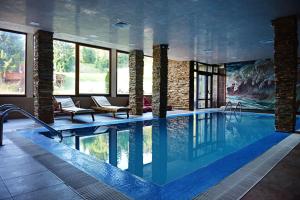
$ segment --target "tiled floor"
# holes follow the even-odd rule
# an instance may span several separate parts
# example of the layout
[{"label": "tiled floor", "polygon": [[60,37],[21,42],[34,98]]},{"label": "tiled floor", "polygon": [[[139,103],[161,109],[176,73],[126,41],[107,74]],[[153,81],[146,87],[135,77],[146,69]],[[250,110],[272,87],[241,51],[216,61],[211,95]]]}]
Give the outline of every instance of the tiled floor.
[{"label": "tiled floor", "polygon": [[25,199],[32,200],[54,200],[58,199],[62,200],[97,199],[109,199],[124,200],[128,199],[127,197],[108,186],[99,182],[94,178],[90,176],[73,166],[41,148],[25,138],[12,133],[5,137],[5,146],[0,148],[1,157],[0,168],[0,200],[8,199],[21,200]]},{"label": "tiled floor", "polygon": [[60,199],[83,199],[69,187],[63,183],[63,181],[50,171],[44,166],[38,162],[29,154],[24,151],[12,142],[6,138],[5,143],[6,145],[0,148],[0,155],[1,159],[0,166],[0,199],[29,199],[57,199],[59,194]]}]

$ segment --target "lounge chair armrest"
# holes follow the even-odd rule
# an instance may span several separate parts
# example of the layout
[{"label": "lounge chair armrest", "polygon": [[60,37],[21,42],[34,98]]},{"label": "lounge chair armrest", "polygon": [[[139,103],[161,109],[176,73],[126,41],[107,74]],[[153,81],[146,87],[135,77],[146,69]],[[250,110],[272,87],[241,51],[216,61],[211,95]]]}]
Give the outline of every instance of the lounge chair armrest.
[{"label": "lounge chair armrest", "polygon": [[57,107],[59,111],[62,111],[62,107],[61,102],[57,102]]},{"label": "lounge chair armrest", "polygon": [[80,101],[76,101],[75,104],[76,106],[80,108]]}]

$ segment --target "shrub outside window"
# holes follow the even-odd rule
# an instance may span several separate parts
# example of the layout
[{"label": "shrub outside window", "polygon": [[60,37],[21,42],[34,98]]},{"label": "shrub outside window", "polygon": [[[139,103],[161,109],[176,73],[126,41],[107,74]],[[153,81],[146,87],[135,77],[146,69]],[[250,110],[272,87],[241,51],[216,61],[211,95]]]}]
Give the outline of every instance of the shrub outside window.
[{"label": "shrub outside window", "polygon": [[54,58],[53,62],[54,66],[54,94],[57,95],[75,95],[75,73],[76,69],[75,60],[75,44],[73,43],[56,40],[54,40],[53,44]]},{"label": "shrub outside window", "polygon": [[25,89],[26,81],[25,77],[26,55],[26,34],[12,32],[4,31],[0,31],[0,95],[25,95]]}]

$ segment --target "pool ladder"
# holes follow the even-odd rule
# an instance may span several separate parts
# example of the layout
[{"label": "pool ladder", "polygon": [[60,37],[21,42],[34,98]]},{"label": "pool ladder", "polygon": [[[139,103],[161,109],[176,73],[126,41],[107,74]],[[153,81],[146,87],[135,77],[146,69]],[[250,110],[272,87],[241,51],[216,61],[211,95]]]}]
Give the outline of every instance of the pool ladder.
[{"label": "pool ladder", "polygon": [[234,108],[233,105],[234,107],[233,103],[230,101],[229,100],[226,104],[226,105],[223,111],[224,112],[230,110],[228,111],[232,111],[232,108],[234,112],[238,112],[237,111],[241,112],[242,110],[242,103],[240,102],[238,102],[235,106]]},{"label": "pool ladder", "polygon": [[60,137],[62,140],[62,134],[56,130],[54,129],[44,122],[33,116],[33,115],[26,111],[20,108],[13,104],[4,104],[0,106],[0,146],[3,146],[3,124],[9,113],[13,112],[17,112],[31,119],[45,128],[50,132],[51,137],[56,136]]}]

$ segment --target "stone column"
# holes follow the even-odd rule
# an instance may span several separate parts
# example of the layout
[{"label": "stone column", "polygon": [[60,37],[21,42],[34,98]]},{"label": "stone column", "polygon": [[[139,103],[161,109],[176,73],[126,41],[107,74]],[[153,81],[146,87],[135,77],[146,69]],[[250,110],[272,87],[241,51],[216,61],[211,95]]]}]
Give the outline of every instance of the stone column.
[{"label": "stone column", "polygon": [[53,94],[53,34],[54,33],[40,30],[34,34],[34,57],[33,74],[33,78],[34,92],[33,90],[34,98],[34,115],[41,120],[47,123],[54,123],[53,104],[52,96]]},{"label": "stone column", "polygon": [[129,69],[130,73],[129,88],[129,105],[131,109],[131,113],[134,115],[142,115],[143,113],[143,77],[144,59],[143,61],[144,55],[142,50],[134,50],[129,53]]},{"label": "stone column", "polygon": [[276,100],[275,105],[275,127],[277,131],[290,132],[294,131],[295,127],[296,117],[296,93],[297,71],[297,50],[298,46],[297,31],[297,16],[289,16],[287,17],[283,17],[273,20],[272,24],[274,28],[275,37],[274,40],[274,62],[275,76],[276,92],[275,96]]},{"label": "stone column", "polygon": [[164,118],[166,117],[167,109],[167,99],[168,89],[168,45],[166,44],[161,44],[159,45],[154,45],[153,48],[153,76],[152,97],[152,108],[153,116],[155,117]]}]

